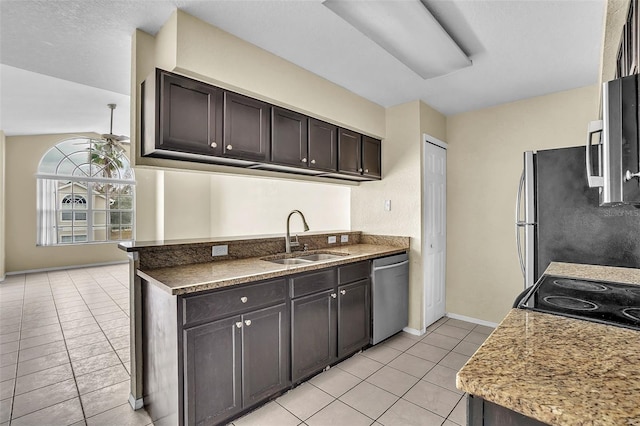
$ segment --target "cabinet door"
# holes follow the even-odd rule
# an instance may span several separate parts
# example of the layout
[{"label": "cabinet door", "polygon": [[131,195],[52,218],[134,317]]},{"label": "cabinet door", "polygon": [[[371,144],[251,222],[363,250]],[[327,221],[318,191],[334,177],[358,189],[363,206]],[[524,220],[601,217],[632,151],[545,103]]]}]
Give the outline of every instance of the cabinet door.
[{"label": "cabinet door", "polygon": [[307,117],[302,114],[276,107],[272,107],[272,129],[271,162],[279,164],[305,168],[308,163],[307,149],[308,142]]},{"label": "cabinet door", "polygon": [[308,145],[308,151],[309,167],[315,169],[330,171],[337,171],[337,147],[338,127],[316,119],[309,118]]},{"label": "cabinet door", "polygon": [[223,156],[254,161],[267,162],[270,158],[270,107],[268,103],[230,92],[224,92],[224,137]]},{"label": "cabinet door", "polygon": [[370,325],[369,293],[370,283],[368,278],[354,283],[341,286],[338,287],[338,357],[341,358],[350,354],[360,349],[369,343],[370,335]]},{"label": "cabinet door", "polygon": [[381,141],[370,137],[362,135],[362,150],[363,172],[364,176],[381,179]]},{"label": "cabinet door", "polygon": [[361,175],[362,171],[361,162],[361,136],[359,133],[345,129],[340,128],[338,136],[338,171],[342,173],[357,175]]},{"label": "cabinet door", "polygon": [[220,152],[222,137],[222,90],[181,76],[160,72],[160,107],[159,126],[160,130],[157,134],[156,149],[165,149],[189,153],[214,155]]},{"label": "cabinet door", "polygon": [[242,333],[243,337],[242,364],[243,404],[245,409],[266,398],[289,385],[289,319],[286,304],[283,304],[253,312],[242,316]]},{"label": "cabinet door", "polygon": [[336,340],[335,331],[337,326],[336,317],[336,303],[337,297],[336,292],[332,289],[320,293],[291,300],[291,321],[292,345],[291,349],[292,363],[292,381],[296,382],[320,370],[336,360]]},{"label": "cabinet door", "polygon": [[226,319],[187,329],[183,331],[184,359],[184,390],[185,424],[194,425],[205,425],[216,424],[242,410],[241,375],[241,329],[238,325],[242,325],[240,316]]}]

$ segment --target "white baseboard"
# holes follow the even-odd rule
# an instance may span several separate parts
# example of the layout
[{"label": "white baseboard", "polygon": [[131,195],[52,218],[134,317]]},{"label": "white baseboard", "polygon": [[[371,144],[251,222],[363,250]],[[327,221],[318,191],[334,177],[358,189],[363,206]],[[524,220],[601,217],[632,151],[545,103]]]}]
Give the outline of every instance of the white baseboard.
[{"label": "white baseboard", "polygon": [[404,327],[403,330],[403,331],[413,335],[420,336],[425,334],[426,330],[424,329],[420,330],[408,327]]},{"label": "white baseboard", "polygon": [[47,272],[63,270],[72,269],[76,269],[106,266],[121,264],[128,264],[128,260],[123,261],[117,261],[97,263],[81,265],[72,265],[66,266],[35,269],[20,271],[7,272],[6,276],[25,274]]},{"label": "white baseboard", "polygon": [[445,316],[449,318],[456,319],[481,325],[490,327],[495,328],[497,327],[498,323],[495,323],[470,317],[452,313],[447,313]]}]

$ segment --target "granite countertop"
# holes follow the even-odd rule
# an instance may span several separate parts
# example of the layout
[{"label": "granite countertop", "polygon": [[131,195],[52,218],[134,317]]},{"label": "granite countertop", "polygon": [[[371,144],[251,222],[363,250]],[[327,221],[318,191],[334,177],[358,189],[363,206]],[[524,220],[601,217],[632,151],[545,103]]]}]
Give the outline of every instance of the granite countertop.
[{"label": "granite countertop", "polygon": [[345,255],[334,259],[315,262],[310,264],[282,265],[263,260],[258,257],[175,266],[163,268],[137,270],[139,276],[174,295],[186,294],[206,290],[221,288],[244,283],[279,277],[296,273],[309,271],[366,260],[389,255],[407,252],[410,247],[401,247],[388,245],[368,244],[355,244],[339,247],[308,252],[340,253]]},{"label": "granite countertop", "polygon": [[[551,425],[640,425],[640,331],[521,309],[512,309],[492,334],[457,374],[457,388]],[[594,279],[640,284],[640,270],[635,269],[554,263],[545,273],[577,278]]]}]

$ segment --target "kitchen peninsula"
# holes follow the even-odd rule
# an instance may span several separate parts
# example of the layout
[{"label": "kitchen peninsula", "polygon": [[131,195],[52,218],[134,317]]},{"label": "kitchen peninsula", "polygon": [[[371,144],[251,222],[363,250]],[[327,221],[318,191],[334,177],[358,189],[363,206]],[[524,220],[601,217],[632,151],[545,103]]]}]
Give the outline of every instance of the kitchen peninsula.
[{"label": "kitchen peninsula", "polygon": [[359,232],[335,232],[299,236],[300,251],[285,254],[285,239],[280,236],[158,242],[138,242],[120,245],[120,249],[137,253],[137,260],[132,263],[139,286],[140,352],[137,357],[143,366],[142,378],[145,407],[156,424],[216,424],[226,422],[272,398],[368,345],[370,340],[370,289],[371,259],[408,252],[410,238],[367,235]]},{"label": "kitchen peninsula", "polygon": [[[520,309],[512,309],[492,334],[457,374],[457,387],[470,394],[468,404],[469,425],[483,424],[554,425],[640,425],[640,331],[544,313]],[[544,273],[572,278],[610,281],[640,285],[640,270],[636,269],[560,263],[552,263]]]}]

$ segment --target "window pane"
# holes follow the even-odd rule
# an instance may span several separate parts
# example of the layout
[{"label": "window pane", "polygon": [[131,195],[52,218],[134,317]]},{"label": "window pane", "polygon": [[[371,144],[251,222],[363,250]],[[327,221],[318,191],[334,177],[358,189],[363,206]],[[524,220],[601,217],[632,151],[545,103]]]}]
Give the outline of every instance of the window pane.
[{"label": "window pane", "polygon": [[73,229],[73,233],[74,237],[84,236],[86,239],[87,233],[87,228],[85,227],[74,227]]},{"label": "window pane", "polygon": [[66,221],[71,221],[73,213],[70,211],[64,211],[62,212],[61,213],[61,220]]},{"label": "window pane", "polygon": [[107,229],[104,225],[99,227],[94,227],[92,228],[93,238],[94,241],[106,241],[107,239]]},{"label": "window pane", "polygon": [[110,212],[110,224],[113,226],[119,227],[121,223],[121,219],[120,214],[119,212]]},{"label": "window pane", "polygon": [[103,225],[103,227],[106,223],[106,212],[104,211],[94,211],[93,216],[93,224],[97,226],[99,225]]},{"label": "window pane", "polygon": [[132,213],[128,212],[122,212],[121,215],[121,222],[122,226],[131,226],[133,222],[132,221]]},{"label": "window pane", "polygon": [[86,222],[87,218],[87,213],[85,212],[80,212],[76,211],[75,213],[74,211],[74,220],[77,221],[82,221]]}]

